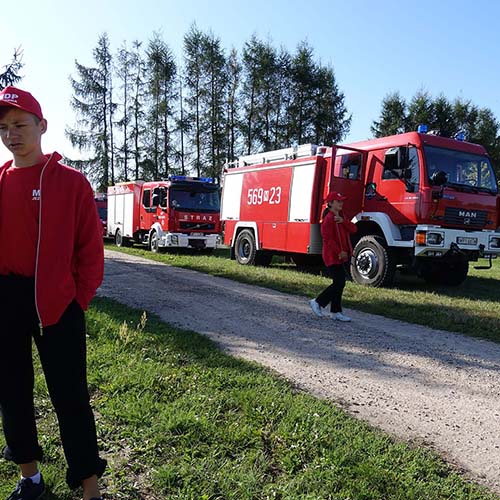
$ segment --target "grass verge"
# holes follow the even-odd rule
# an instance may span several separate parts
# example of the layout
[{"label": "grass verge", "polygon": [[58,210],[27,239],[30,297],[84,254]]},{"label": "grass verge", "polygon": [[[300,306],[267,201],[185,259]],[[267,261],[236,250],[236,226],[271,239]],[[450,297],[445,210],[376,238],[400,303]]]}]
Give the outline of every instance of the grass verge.
[{"label": "grass verge", "polygon": [[[479,337],[500,343],[500,261],[494,261],[493,269],[489,270],[475,270],[472,262],[469,277],[460,287],[433,287],[416,278],[399,276],[393,288],[369,288],[348,281],[344,295],[344,305],[354,309],[443,330],[458,332],[471,336]],[[119,248],[108,244],[107,248],[141,256],[178,267],[187,268],[214,275],[308,297],[314,297],[332,281],[324,277],[319,270],[300,272],[295,267],[276,262],[269,267],[242,266],[228,258],[228,251],[224,249],[218,250],[212,255],[195,255],[188,253],[178,252],[155,254],[140,248]]]},{"label": "grass verge", "polygon": [[[108,497],[117,500],[214,499],[255,500],[280,499],[382,500],[498,500],[497,496],[467,481],[430,452],[398,442],[347,415],[330,404],[295,390],[289,383],[257,365],[232,358],[220,352],[210,340],[193,332],[175,329],[150,316],[106,299],[95,299],[87,317],[89,337],[88,344],[89,381],[97,416],[100,446],[111,465],[105,477]],[[46,500],[74,500],[81,497],[68,491],[64,483],[64,462],[60,448],[57,427],[40,371],[37,364],[36,396],[41,440],[46,453],[43,471],[50,490]],[[0,495],[6,496],[17,478],[16,466],[0,461]]]}]

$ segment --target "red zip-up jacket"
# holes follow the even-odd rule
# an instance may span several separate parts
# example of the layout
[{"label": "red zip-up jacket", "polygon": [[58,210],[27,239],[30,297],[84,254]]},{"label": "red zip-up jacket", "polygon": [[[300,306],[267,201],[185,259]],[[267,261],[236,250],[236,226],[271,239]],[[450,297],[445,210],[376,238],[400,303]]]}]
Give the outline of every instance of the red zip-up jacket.
[{"label": "red zip-up jacket", "polygon": [[[47,157],[47,161],[41,171],[40,184],[39,226],[35,268],[35,301],[41,327],[49,326],[57,323],[68,306],[75,299],[85,311],[102,281],[104,268],[102,229],[95,204],[93,190],[86,178],[78,171],[59,162],[61,155],[54,153]],[[4,173],[11,165],[11,161],[0,167],[0,184]]]},{"label": "red zip-up jacket", "polygon": [[340,252],[345,251],[349,257],[352,253],[352,245],[350,239],[350,234],[355,233],[358,229],[352,222],[345,219],[342,223],[335,222],[335,215],[329,210],[322,221],[321,228],[321,232],[323,240],[322,254],[323,260],[326,266],[337,265],[347,261],[342,261],[339,256]]}]

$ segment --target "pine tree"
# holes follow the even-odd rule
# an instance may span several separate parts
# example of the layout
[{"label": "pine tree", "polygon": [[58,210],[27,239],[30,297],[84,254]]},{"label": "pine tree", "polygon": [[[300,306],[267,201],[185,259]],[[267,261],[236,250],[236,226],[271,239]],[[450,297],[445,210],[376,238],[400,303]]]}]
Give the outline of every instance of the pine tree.
[{"label": "pine tree", "polygon": [[132,54],[127,48],[126,42],[124,42],[118,52],[116,59],[116,75],[120,81],[120,87],[122,100],[121,105],[122,115],[121,119],[117,122],[117,126],[121,127],[122,131],[122,143],[119,149],[119,159],[122,163],[123,167],[123,179],[128,180],[130,176],[129,167],[129,160],[131,151],[130,144],[130,132],[129,128],[132,116],[131,115],[130,96],[133,90],[132,83],[131,64]]},{"label": "pine tree", "polygon": [[23,67],[22,58],[23,53],[20,47],[15,49],[11,62],[8,64],[3,66],[3,70],[0,74],[0,90],[1,90],[8,86],[15,85],[19,82],[22,78],[19,73]]},{"label": "pine tree", "polygon": [[77,78],[70,78],[74,94],[71,101],[71,105],[77,114],[77,124],[79,128],[66,128],[66,134],[73,146],[82,151],[89,151],[92,157],[78,161],[82,169],[95,183],[100,190],[106,190],[107,186],[115,182],[113,166],[112,137],[112,117],[116,105],[112,100],[112,79],[111,66],[112,58],[109,48],[109,42],[106,32],[99,37],[98,43],[93,52],[93,56],[96,63],[96,67],[86,67],[75,61]]},{"label": "pine tree", "polygon": [[277,55],[274,79],[273,91],[274,95],[273,99],[275,106],[274,120],[272,134],[273,142],[272,149],[278,149],[283,147],[287,147],[290,143],[290,127],[288,122],[286,110],[288,109],[290,101],[291,69],[291,55],[282,47],[279,54]]},{"label": "pine tree", "polygon": [[225,110],[226,104],[227,73],[226,59],[219,39],[210,33],[203,36],[203,44],[205,56],[203,70],[206,76],[204,80],[207,84],[202,94],[202,118],[205,124],[203,128],[207,131],[207,136],[209,147],[208,155],[203,162],[203,174],[218,179],[225,161],[226,143],[226,119]]},{"label": "pine tree", "polygon": [[184,38],[184,58],[185,64],[184,81],[186,89],[186,97],[184,101],[185,105],[186,113],[185,119],[189,121],[190,125],[189,129],[191,133],[191,142],[194,149],[194,158],[191,164],[195,171],[197,176],[200,176],[203,165],[202,160],[204,153],[204,138],[206,134],[205,125],[202,120],[202,104],[203,94],[206,88],[206,76],[203,71],[204,59],[204,34],[193,24]]},{"label": "pine tree", "polygon": [[230,162],[236,160],[238,146],[239,132],[239,108],[238,93],[240,82],[242,67],[238,57],[237,51],[233,48],[230,53],[226,65],[227,80],[226,119],[226,142],[227,146],[226,159]]},{"label": "pine tree", "polygon": [[313,49],[305,42],[301,42],[297,48],[296,54],[292,57],[291,68],[291,97],[288,112],[288,118],[291,124],[291,140],[298,144],[302,144],[309,141],[314,134],[313,118],[315,113],[314,107],[315,103],[314,99],[317,83],[317,66],[313,59]]},{"label": "pine tree", "polygon": [[382,108],[379,121],[374,121],[371,127],[371,131],[375,137],[382,137],[402,133],[407,130],[407,119],[406,115],[407,111],[407,105],[405,101],[398,92],[394,92],[385,96],[382,102]]},{"label": "pine tree", "polygon": [[144,121],[145,116],[144,107],[144,96],[146,65],[141,50],[142,42],[135,40],[132,45],[133,45],[130,62],[130,67],[132,82],[132,96],[130,109],[132,125],[131,136],[133,149],[135,178],[137,180],[141,178],[141,160],[143,148],[143,144],[142,139],[144,135],[145,126]]},{"label": "pine tree", "polygon": [[169,120],[172,116],[173,100],[175,96],[176,66],[173,56],[169,48],[157,32],[149,42],[147,54],[148,84],[152,101],[150,109],[149,118],[153,135],[150,150],[150,154],[154,167],[154,178],[168,177],[169,171],[170,137]]},{"label": "pine tree", "polygon": [[344,136],[348,133],[351,121],[351,116],[346,116],[347,112],[344,94],[340,91],[336,82],[333,69],[328,67],[318,66],[316,70],[316,86],[314,94],[315,105],[312,111],[313,115],[312,121],[313,133],[305,141],[317,144],[333,144],[341,141]]},{"label": "pine tree", "polygon": [[419,124],[427,124],[432,127],[436,122],[436,120],[433,100],[429,92],[422,89],[415,94],[408,105],[407,124],[407,130],[417,130]]}]

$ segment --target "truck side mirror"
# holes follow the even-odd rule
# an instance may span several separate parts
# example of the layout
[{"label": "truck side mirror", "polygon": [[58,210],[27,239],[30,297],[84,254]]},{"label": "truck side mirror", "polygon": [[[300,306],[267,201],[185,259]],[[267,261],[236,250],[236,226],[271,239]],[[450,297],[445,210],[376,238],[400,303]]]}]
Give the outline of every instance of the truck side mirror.
[{"label": "truck side mirror", "polygon": [[159,204],[159,194],[155,193],[152,196],[152,207],[157,207]]},{"label": "truck side mirror", "polygon": [[448,181],[448,177],[447,173],[441,170],[440,170],[433,173],[430,179],[431,180],[431,184],[435,186],[442,186]]}]

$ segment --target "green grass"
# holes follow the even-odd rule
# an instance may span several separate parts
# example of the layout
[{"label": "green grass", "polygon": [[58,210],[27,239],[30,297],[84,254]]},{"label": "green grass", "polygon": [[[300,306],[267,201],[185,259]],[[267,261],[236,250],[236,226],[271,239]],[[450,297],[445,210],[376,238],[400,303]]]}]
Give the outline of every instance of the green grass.
[{"label": "green grass", "polygon": [[[104,479],[108,497],[116,500],[215,499],[254,500],[280,499],[405,500],[493,500],[499,498],[467,481],[430,452],[398,442],[352,418],[329,403],[295,390],[289,383],[257,365],[230,357],[220,352],[210,340],[193,332],[175,329],[150,316],[105,299],[96,299],[87,317],[89,335],[88,344],[89,383],[97,416],[100,446],[111,465]],[[75,500],[82,497],[69,492],[64,483],[64,462],[60,448],[57,427],[40,371],[37,365],[36,397],[41,440],[47,456],[42,468],[50,490],[46,500]],[[17,477],[16,466],[0,461],[0,496],[6,497]]]},{"label": "green grass", "polygon": [[[500,342],[500,260],[496,260],[491,270],[476,270],[473,266],[478,264],[471,263],[469,276],[460,287],[433,287],[416,278],[402,276],[398,278],[393,288],[376,288],[365,287],[348,282],[344,294],[344,306],[359,310],[443,330],[459,332],[472,336],[485,338],[495,342]],[[262,286],[294,294],[310,297],[316,296],[331,281],[316,271],[310,272],[299,272],[295,267],[276,262],[269,267],[242,266],[229,259],[227,249],[218,250],[212,255],[195,255],[184,252],[176,252],[161,254],[155,254],[140,248],[119,249],[112,244],[108,248],[138,255],[175,266],[192,269],[213,275],[221,276],[243,282]]]}]

